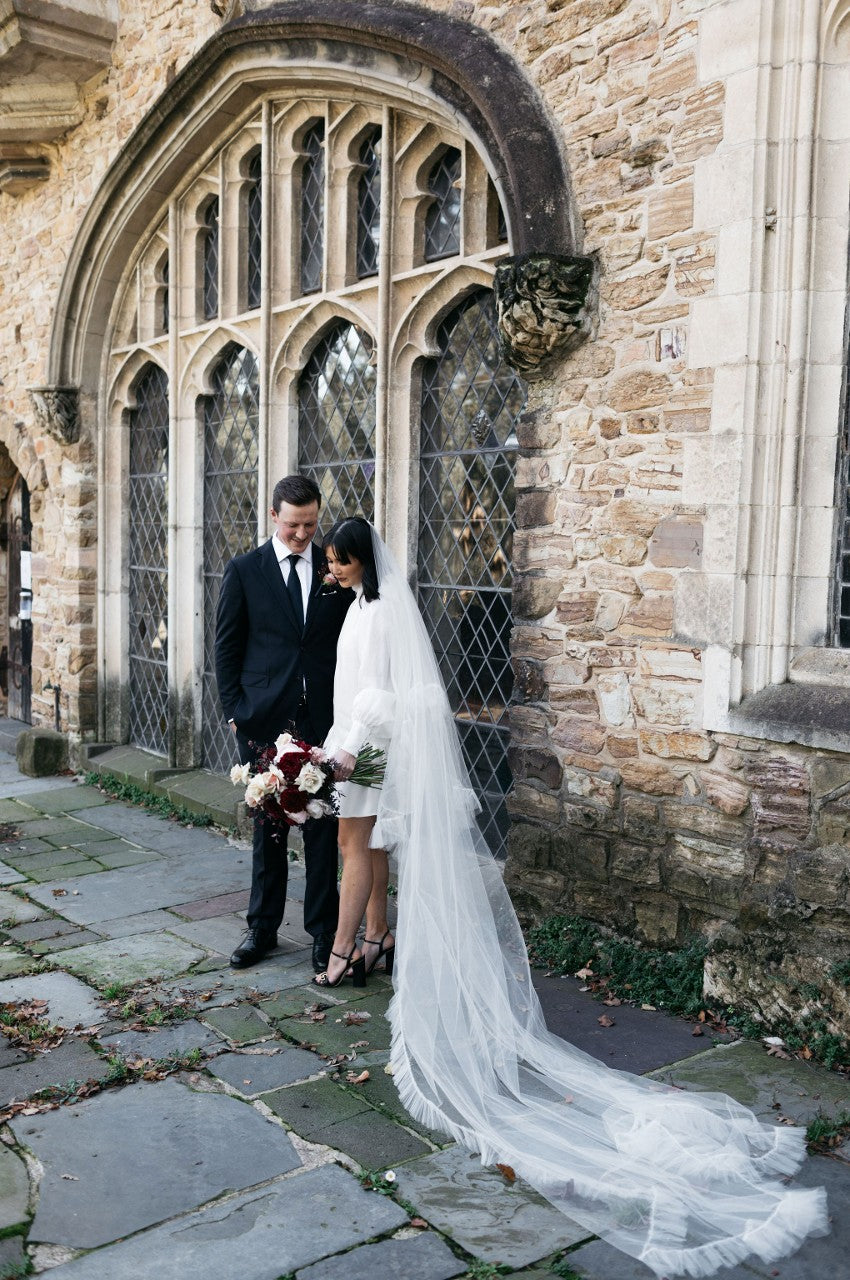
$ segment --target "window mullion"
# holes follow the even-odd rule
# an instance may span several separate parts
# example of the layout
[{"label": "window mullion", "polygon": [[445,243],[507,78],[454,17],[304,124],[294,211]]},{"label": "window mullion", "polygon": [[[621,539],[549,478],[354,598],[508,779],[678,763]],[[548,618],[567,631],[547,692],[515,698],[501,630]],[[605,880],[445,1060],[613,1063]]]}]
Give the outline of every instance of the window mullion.
[{"label": "window mullion", "polygon": [[[178,300],[181,294],[182,268],[180,249],[180,212],[177,200],[171,200],[168,211],[169,313],[168,349],[167,356],[169,413],[167,483],[167,540],[169,641],[167,655],[167,674],[170,706],[174,705],[176,693],[185,686],[178,664],[186,646],[191,655],[193,630],[191,622],[194,603],[191,598],[195,573],[191,573],[187,583],[182,582],[182,565],[193,563],[179,554],[183,531],[179,525],[183,505],[177,500],[180,489],[179,460],[179,325]],[[168,742],[169,763],[177,764],[177,717],[169,715]],[[189,630],[184,630],[181,608],[189,600]],[[189,643],[184,647],[184,636]]]},{"label": "window mullion", "polygon": [[378,318],[376,328],[376,425],[375,522],[381,533],[386,529],[387,519],[386,502],[389,459],[389,412],[391,317],[391,292],[394,232],[394,189],[395,113],[386,105],[383,110],[382,129],[382,157],[380,194],[381,210],[378,264]]},{"label": "window mullion", "polygon": [[258,545],[266,524],[266,509],[265,496],[270,492],[269,473],[270,410],[271,401],[270,385],[272,350],[272,309],[271,286],[272,235],[271,226],[271,180],[274,167],[273,146],[273,109],[271,100],[267,99],[263,102],[261,126],[261,286],[260,309],[258,448],[257,480],[260,499],[257,504],[257,528],[255,537]]}]

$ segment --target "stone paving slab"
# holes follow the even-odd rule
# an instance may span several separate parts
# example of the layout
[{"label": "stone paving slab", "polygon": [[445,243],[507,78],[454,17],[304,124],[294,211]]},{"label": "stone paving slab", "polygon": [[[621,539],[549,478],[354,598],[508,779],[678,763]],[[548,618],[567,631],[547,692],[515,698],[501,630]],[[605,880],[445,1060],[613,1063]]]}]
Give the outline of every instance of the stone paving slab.
[{"label": "stone paving slab", "polygon": [[[386,1072],[382,1064],[369,1064],[370,1078],[361,1085],[356,1086],[357,1093],[378,1110],[424,1136],[434,1145],[445,1146],[452,1141],[444,1132],[431,1129],[415,1120],[407,1113],[402,1104],[393,1077]],[[351,1064],[351,1069],[359,1068],[363,1058],[357,1058]]]},{"label": "stone paving slab", "polygon": [[34,854],[49,851],[53,848],[48,842],[38,837],[24,839],[4,844],[3,849],[3,855],[8,863],[23,862]]},{"label": "stone paving slab", "polygon": [[400,1195],[414,1204],[418,1212],[440,1231],[448,1235],[469,1252],[487,1262],[517,1268],[527,1266],[588,1237],[588,1232],[545,1201],[519,1179],[510,1185],[497,1173],[482,1167],[478,1157],[459,1148],[453,1147],[402,1166],[396,1170]]},{"label": "stone paving slab", "polygon": [[25,1276],[27,1272],[26,1268],[28,1260],[24,1250],[24,1236],[17,1235],[0,1240],[0,1276],[12,1278],[12,1277]]},{"label": "stone paving slab", "polygon": [[64,1265],[51,1270],[51,1280],[148,1280],[185,1280],[189,1277],[201,1277],[205,1280],[273,1280],[397,1228],[407,1222],[407,1213],[387,1198],[362,1190],[352,1176],[336,1166],[326,1165],[282,1181],[261,1190],[243,1194]]},{"label": "stone paving slab", "polygon": [[201,899],[195,902],[181,904],[179,914],[191,920],[200,920],[232,913],[243,912],[247,910],[251,890],[246,889],[231,893]]},{"label": "stone paving slab", "polygon": [[143,980],[167,978],[185,971],[204,956],[204,952],[166,932],[141,934],[114,940],[101,941],[77,948],[68,953],[47,955],[52,960],[98,986],[104,987],[115,981],[127,986]]},{"label": "stone paving slab", "polygon": [[404,1162],[427,1154],[432,1149],[423,1140],[380,1113],[372,1111],[338,1121],[314,1133],[313,1140],[348,1155],[365,1169],[374,1170],[400,1166]]},{"label": "stone paving slab", "polygon": [[237,1044],[245,1044],[274,1036],[274,1030],[252,1005],[239,1004],[234,1006],[226,1006],[206,1011],[202,1015],[205,1021],[220,1035]]},{"label": "stone paving slab", "polygon": [[99,1037],[101,1045],[109,1051],[130,1059],[142,1057],[160,1060],[185,1056],[197,1048],[205,1055],[214,1052],[224,1044],[222,1037],[193,1018],[163,1028],[147,1031],[125,1029],[113,1030]]},{"label": "stone paving slab", "polygon": [[16,824],[23,822],[32,817],[32,813],[26,806],[21,804],[14,800],[4,799],[0,801],[0,823],[7,824]]},{"label": "stone paving slab", "polygon": [[733,1045],[719,1047],[696,1058],[652,1073],[654,1077],[682,1087],[728,1094],[751,1109],[762,1119],[774,1123],[781,1114],[805,1126],[819,1111],[831,1118],[850,1110],[850,1087],[846,1077],[796,1058],[780,1059],[768,1055],[763,1045],[757,1041],[743,1041]]},{"label": "stone paving slab", "polygon": [[[329,1055],[364,1053],[377,1050],[389,1050],[391,1041],[391,1028],[384,1015],[388,1001],[382,994],[376,994],[342,1007],[326,1010],[326,1021],[319,1023],[290,1017],[277,1023],[283,1035],[300,1043],[314,1046],[318,1052]],[[346,1017],[361,1012],[370,1014],[367,1021],[360,1023],[347,1023]]]},{"label": "stone paving slab", "polygon": [[47,1001],[46,1016],[50,1022],[68,1029],[93,1027],[102,1024],[106,1018],[106,1014],[95,993],[86,985],[71,975],[60,972],[27,975],[0,982],[0,1002],[43,1000]]},{"label": "stone paving slab", "polygon": [[57,786],[27,795],[27,803],[42,812],[48,814],[76,812],[113,803],[112,799],[96,788],[78,783]]},{"label": "stone paving slab", "polygon": [[114,848],[106,850],[103,845],[94,844],[81,851],[96,859],[98,863],[107,869],[114,869],[135,866],[150,862],[162,860],[160,855],[152,851],[139,849],[123,842],[125,848]]},{"label": "stone paving slab", "polygon": [[261,1002],[259,1009],[274,1021],[278,1021],[289,1018],[298,1018],[306,1014],[309,1007],[319,1011],[330,1010],[345,1005],[345,1000],[339,997],[334,991],[326,989],[322,990],[312,985],[297,985],[281,992],[272,999]]},{"label": "stone paving slab", "polygon": [[300,953],[287,954],[278,950],[256,967],[246,970],[236,970],[226,966],[209,973],[194,975],[166,984],[164,989],[167,994],[194,995],[210,995],[205,1003],[208,1008],[234,1003],[236,999],[250,994],[258,997],[276,995],[287,987],[303,985],[308,973],[312,975],[312,969]]},{"label": "stone paving slab", "polygon": [[0,1230],[6,1229],[25,1220],[27,1215],[29,1196],[29,1179],[24,1161],[13,1151],[4,1145],[0,1145]]},{"label": "stone paving slab", "polygon": [[21,839],[27,840],[37,837],[56,843],[66,837],[85,839],[93,829],[86,823],[71,817],[46,817],[33,810],[26,821],[20,824]]},{"label": "stone paving slab", "polygon": [[81,929],[74,929],[59,937],[38,941],[34,941],[29,944],[29,950],[35,955],[44,955],[49,954],[53,956],[62,951],[102,941],[101,936],[89,930]]},{"label": "stone paving slab", "polygon": [[32,918],[26,923],[17,926],[9,931],[9,936],[19,942],[28,943],[48,939],[57,938],[69,933],[77,933],[79,930],[77,926],[66,921],[60,917],[44,918],[44,913],[40,912],[40,918]]},{"label": "stone paving slab", "polygon": [[27,1055],[19,1048],[11,1045],[5,1034],[0,1034],[0,1068],[15,1064],[21,1062],[27,1061]]},{"label": "stone paving slab", "polygon": [[0,885],[10,885],[19,884],[25,881],[26,877],[14,868],[5,863],[0,860]]},{"label": "stone paving slab", "polygon": [[189,1210],[226,1192],[249,1187],[299,1167],[300,1161],[284,1131],[252,1109],[223,1094],[198,1094],[171,1079],[155,1084],[141,1083],[102,1093],[76,1105],[30,1117],[18,1117],[10,1123],[16,1139],[28,1147],[45,1168],[30,1239],[78,1248],[95,1248]]},{"label": "stone paving slab", "polygon": [[175,921],[170,927],[173,934],[187,941],[223,956],[229,956],[244,938],[246,930],[246,924],[244,918],[233,915],[229,915],[188,922]]},{"label": "stone paving slab", "polygon": [[0,1070],[0,1106],[6,1107],[14,1100],[20,1101],[49,1086],[61,1087],[73,1082],[80,1083],[90,1079],[103,1081],[109,1073],[108,1065],[84,1041],[73,1039],[64,1041],[54,1049],[35,1057],[30,1061],[6,1067]]},{"label": "stone paving slab", "polygon": [[88,860],[81,859],[71,862],[67,862],[50,868],[36,869],[27,872],[29,878],[40,883],[48,881],[55,886],[64,888],[68,891],[67,881],[99,872],[101,869],[97,863]]},{"label": "stone paving slab", "polygon": [[143,933],[159,932],[165,930],[170,930],[175,918],[171,912],[162,909],[149,912],[143,912],[111,920],[97,921],[93,926],[100,935],[115,939]]},{"label": "stone paving slab", "polygon": [[44,919],[45,912],[43,908],[36,906],[14,893],[0,890],[0,919],[13,921],[20,925]]},{"label": "stone paving slab", "polygon": [[414,1237],[388,1240],[361,1246],[344,1254],[328,1258],[296,1272],[296,1280],[448,1280],[463,1273],[466,1268],[439,1237],[432,1233],[423,1231]]},{"label": "stone paving slab", "polygon": [[263,1102],[289,1126],[306,1139],[313,1140],[315,1135],[337,1121],[366,1113],[373,1114],[367,1101],[352,1091],[345,1090],[336,1082],[325,1078],[280,1089],[263,1096]]},{"label": "stone paving slab", "polygon": [[0,952],[0,979],[8,979],[27,972],[32,968],[35,962],[33,957],[5,944]]},{"label": "stone paving slab", "polygon": [[[133,869],[131,882],[121,869],[101,872],[81,889],[79,897],[63,902],[62,914],[80,924],[90,924],[126,916],[131,883],[132,889],[131,903],[139,912],[176,906],[184,902],[197,900],[203,890],[229,891],[242,887],[250,877],[250,866],[247,854],[240,860],[229,856],[230,852],[222,842],[218,853],[171,861],[164,860]],[[46,905],[52,905],[54,884],[47,883],[32,887],[29,896]]]},{"label": "stone paving slab", "polygon": [[300,1049],[285,1048],[277,1052],[269,1053],[247,1053],[233,1052],[220,1055],[209,1065],[210,1072],[246,1097],[254,1098],[271,1090],[316,1076],[323,1068],[323,1064],[313,1055]]}]

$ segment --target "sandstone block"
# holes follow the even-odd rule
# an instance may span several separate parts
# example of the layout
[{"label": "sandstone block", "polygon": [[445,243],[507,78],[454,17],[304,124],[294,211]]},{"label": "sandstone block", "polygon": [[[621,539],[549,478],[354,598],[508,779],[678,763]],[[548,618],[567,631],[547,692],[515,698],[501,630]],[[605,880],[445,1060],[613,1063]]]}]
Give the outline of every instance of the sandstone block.
[{"label": "sandstone block", "polygon": [[624,734],[609,734],[606,743],[607,751],[616,759],[637,757],[639,749],[637,736]]},{"label": "sandstone block", "polygon": [[567,625],[592,621],[599,601],[599,593],[595,591],[573,591],[557,601],[557,617],[560,622]]},{"label": "sandstone block", "polygon": [[669,518],[661,521],[657,526],[649,544],[648,557],[655,566],[670,568],[701,568],[703,549],[703,522],[678,518]]},{"label": "sandstone block", "polygon": [[22,731],[18,736],[16,742],[16,762],[20,771],[30,776],[38,777],[58,774],[68,767],[68,753],[69,749],[67,736],[46,728],[35,727]]},{"label": "sandstone block", "polygon": [[624,833],[634,839],[655,843],[666,838],[666,833],[662,829],[659,818],[659,806],[646,796],[636,795],[626,795],[622,803]]},{"label": "sandstone block", "polygon": [[727,845],[703,838],[674,834],[671,847],[673,859],[682,865],[700,873],[718,876],[741,877],[745,871],[745,851],[740,844]]},{"label": "sandstone block", "polygon": [[585,799],[604,804],[610,808],[614,808],[618,801],[618,790],[619,774],[612,770],[595,773],[572,767],[566,767],[563,772],[563,787],[565,795],[571,799]]},{"label": "sandstone block", "polygon": [[551,833],[544,828],[516,822],[511,825],[508,835],[508,863],[515,870],[519,868],[546,868],[549,864],[552,845]]},{"label": "sandstone block", "polygon": [[520,447],[524,449],[536,449],[543,450],[556,448],[560,440],[561,432],[560,424],[554,420],[548,410],[539,409],[522,414],[517,425],[517,436]]},{"label": "sandstone block", "polygon": [[604,294],[605,299],[611,307],[618,311],[632,310],[642,306],[658,297],[665,289],[670,271],[669,264],[650,271],[628,277],[623,280],[609,283]]},{"label": "sandstone block", "polygon": [[682,780],[667,769],[662,766],[638,760],[622,759],[618,765],[624,786],[639,792],[651,795],[681,795],[683,787]]},{"label": "sandstone block", "polygon": [[837,907],[846,904],[850,887],[850,847],[836,844],[804,852],[797,863],[793,876],[794,887],[797,894],[803,901],[825,907]]},{"label": "sandstone block", "polygon": [[612,499],[609,505],[608,512],[612,528],[618,534],[633,534],[645,539],[651,537],[663,514],[658,507],[631,499]]},{"label": "sandstone block", "polygon": [[549,686],[572,686],[584,684],[590,678],[590,666],[577,658],[557,657],[547,661],[544,666],[544,674]]},{"label": "sandstone block", "polygon": [[749,803],[750,794],[749,789],[733,778],[716,770],[702,770],[699,775],[699,780],[709,801],[722,812],[732,816],[737,816],[743,813]]},{"label": "sandstone block", "polygon": [[553,835],[552,857],[554,866],[564,868],[566,873],[580,874],[584,877],[603,878],[606,874],[608,854],[608,842],[604,837],[590,834],[584,831],[565,828]]},{"label": "sandstone block", "polygon": [[669,800],[662,805],[666,825],[672,830],[706,837],[720,841],[736,842],[742,847],[746,843],[748,834],[747,824],[721,813],[709,806],[697,803],[690,804]]},{"label": "sandstone block", "polygon": [[552,525],[555,514],[555,495],[547,491],[532,491],[516,495],[516,515],[517,525],[521,528],[533,528]]},{"label": "sandstone block", "polygon": [[633,575],[625,569],[602,562],[588,564],[587,571],[587,586],[602,591],[610,591],[628,595],[635,595],[638,589]]},{"label": "sandstone block", "polygon": [[563,768],[558,758],[553,752],[540,748],[512,748],[510,755],[510,762],[516,778],[539,780],[548,790],[555,791],[562,785]]},{"label": "sandstone block", "polygon": [[665,187],[649,198],[648,207],[648,239],[653,240],[662,239],[691,227],[693,223],[694,201],[692,182],[688,181]]},{"label": "sandstone block", "polygon": [[616,411],[625,412],[657,406],[662,406],[669,401],[672,388],[669,378],[665,375],[647,370],[638,370],[620,376],[613,380],[607,395],[607,404]]},{"label": "sandstone block", "polygon": [[691,732],[667,732],[655,731],[640,731],[640,745],[642,750],[650,754],[666,759],[683,759],[704,761],[711,760],[717,748],[708,735]]},{"label": "sandstone block", "polygon": [[590,755],[596,755],[601,751],[605,741],[605,729],[597,723],[577,716],[559,715],[552,731],[552,740],[568,750],[581,752]]},{"label": "sandstone block", "polygon": [[661,678],[670,677],[687,680],[700,680],[702,676],[701,654],[697,648],[676,648],[665,646],[643,645],[640,651],[638,664],[641,675]]},{"label": "sandstone block", "polygon": [[586,687],[566,688],[560,692],[557,699],[559,708],[574,714],[586,716],[596,715],[598,710],[596,698],[592,690]]},{"label": "sandstone block", "polygon": [[623,670],[601,672],[597,675],[596,687],[600,714],[607,724],[617,726],[634,724],[630,692],[629,678]]},{"label": "sandstone block", "polygon": [[621,594],[603,591],[600,595],[600,599],[594,620],[596,627],[603,632],[613,632],[618,628],[626,605],[626,601]]},{"label": "sandstone block", "polygon": [[532,619],[542,618],[551,612],[562,591],[562,587],[559,581],[537,576],[521,575],[513,586],[513,605],[516,615],[521,618]]},{"label": "sandstone block", "polygon": [[647,901],[635,901],[635,921],[639,935],[649,944],[655,946],[669,946],[676,942],[678,935],[680,907],[676,899],[660,894],[655,894]]},{"label": "sandstone block", "polygon": [[508,811],[512,818],[531,819],[536,822],[556,824],[560,819],[561,813],[559,801],[556,796],[525,783],[518,783],[508,797],[507,802]]},{"label": "sandstone block", "polygon": [[651,724],[679,725],[686,726],[694,723],[697,708],[696,699],[697,687],[692,683],[677,685],[658,682],[638,684],[632,686],[632,695],[638,714]]},{"label": "sandstone block", "polygon": [[654,594],[645,595],[627,607],[620,633],[625,636],[663,636],[671,633],[673,622],[673,601],[670,595]]},{"label": "sandstone block", "polygon": [[610,868],[612,876],[625,880],[632,884],[647,885],[658,885],[661,879],[659,854],[647,849],[646,845],[620,839],[613,842],[611,851]]},{"label": "sandstone block", "polygon": [[538,661],[514,658],[513,662],[514,682],[514,696],[518,702],[539,702],[545,697],[546,687],[541,665]]}]

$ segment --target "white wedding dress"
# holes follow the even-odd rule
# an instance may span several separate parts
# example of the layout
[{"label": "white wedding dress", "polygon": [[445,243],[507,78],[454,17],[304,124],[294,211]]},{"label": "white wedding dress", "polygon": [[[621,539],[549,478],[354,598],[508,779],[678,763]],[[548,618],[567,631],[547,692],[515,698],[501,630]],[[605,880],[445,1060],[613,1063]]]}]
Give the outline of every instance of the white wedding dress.
[{"label": "white wedding dress", "polygon": [[644,1263],[659,1276],[705,1276],[754,1254],[769,1263],[795,1250],[807,1236],[828,1231],[824,1190],[791,1188],[779,1180],[796,1171],[806,1153],[801,1129],[762,1124],[749,1110],[722,1094],[692,1093],[610,1069],[547,1031],[532,981],[522,933],[500,873],[477,828],[476,809],[448,702],[425,627],[404,576],[374,532],[381,600],[351,605],[343,633],[337,744],[355,752],[364,739],[389,743],[385,786],[376,794],[378,834],[372,841],[394,851],[398,862],[398,917],[394,993],[389,1012],[392,1029],[391,1067],[403,1103],[415,1118],[480,1154],[483,1164],[505,1163],[573,1220]]}]

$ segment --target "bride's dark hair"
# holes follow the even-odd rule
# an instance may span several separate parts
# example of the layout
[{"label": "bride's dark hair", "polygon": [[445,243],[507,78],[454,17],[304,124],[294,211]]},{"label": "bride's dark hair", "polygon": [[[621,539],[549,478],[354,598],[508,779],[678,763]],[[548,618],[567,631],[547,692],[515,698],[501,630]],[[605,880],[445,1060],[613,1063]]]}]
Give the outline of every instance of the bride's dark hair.
[{"label": "bride's dark hair", "polygon": [[378,577],[370,524],[361,517],[348,517],[336,522],[323,539],[323,549],[327,552],[331,547],[340,563],[348,565],[353,557],[363,565],[363,575],[362,584],[364,598],[369,601],[379,598]]}]

